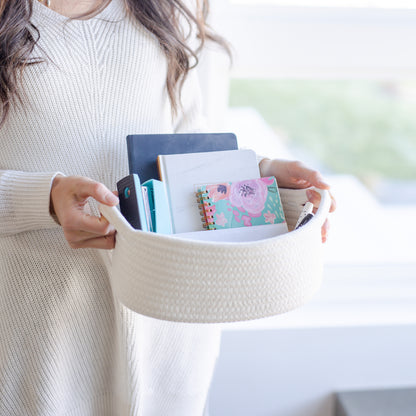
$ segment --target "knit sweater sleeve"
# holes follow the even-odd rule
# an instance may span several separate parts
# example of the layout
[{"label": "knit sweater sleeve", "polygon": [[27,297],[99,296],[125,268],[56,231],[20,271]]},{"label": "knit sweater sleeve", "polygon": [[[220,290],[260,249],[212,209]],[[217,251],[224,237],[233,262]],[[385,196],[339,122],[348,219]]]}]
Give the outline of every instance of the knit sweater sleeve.
[{"label": "knit sweater sleeve", "polygon": [[9,235],[45,228],[53,228],[58,226],[51,215],[49,209],[51,184],[58,172],[44,172],[40,173],[9,170],[0,170],[0,235]]}]

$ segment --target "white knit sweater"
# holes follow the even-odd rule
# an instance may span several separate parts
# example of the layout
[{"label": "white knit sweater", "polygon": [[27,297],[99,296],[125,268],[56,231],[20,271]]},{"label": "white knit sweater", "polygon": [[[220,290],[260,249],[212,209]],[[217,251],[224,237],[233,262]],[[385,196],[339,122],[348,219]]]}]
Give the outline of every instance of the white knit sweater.
[{"label": "white knit sweater", "polygon": [[5,125],[0,130],[0,416],[138,415],[195,416],[202,414],[219,344],[219,332],[216,327],[167,323],[140,316],[129,311],[114,298],[100,250],[69,248],[61,229],[49,215],[49,196],[51,182],[56,172],[90,177],[115,190],[116,181],[128,173],[126,135],[134,133],[165,133],[196,130],[200,125],[200,101],[196,75],[191,72],[183,94],[184,111],[174,122],[165,88],[166,60],[155,38],[137,23],[126,17],[122,0],[114,0],[98,16],[86,21],[70,21],[35,1],[32,21],[40,32],[40,40],[33,56],[49,55],[49,61],[28,67],[23,78],[23,105],[13,107]]}]

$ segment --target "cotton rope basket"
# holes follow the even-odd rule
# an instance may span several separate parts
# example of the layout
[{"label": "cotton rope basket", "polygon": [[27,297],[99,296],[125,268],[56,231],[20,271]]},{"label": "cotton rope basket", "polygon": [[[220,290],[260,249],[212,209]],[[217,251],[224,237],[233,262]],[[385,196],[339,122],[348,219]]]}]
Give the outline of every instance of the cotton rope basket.
[{"label": "cotton rope basket", "polygon": [[[175,236],[157,234],[133,229],[116,208],[100,205],[100,211],[117,230],[115,248],[111,254],[110,268],[111,284],[118,299],[129,308],[138,313],[163,320],[194,323],[217,323],[249,320],[272,316],[292,310],[308,301],[318,289],[322,281],[323,258],[321,238],[321,227],[329,213],[330,197],[328,191],[321,191],[321,203],[313,219],[297,230],[262,240],[236,243],[196,241]],[[299,202],[299,191],[281,189],[280,192],[289,229],[294,227],[302,206]],[[307,196],[302,192],[305,202]]]}]

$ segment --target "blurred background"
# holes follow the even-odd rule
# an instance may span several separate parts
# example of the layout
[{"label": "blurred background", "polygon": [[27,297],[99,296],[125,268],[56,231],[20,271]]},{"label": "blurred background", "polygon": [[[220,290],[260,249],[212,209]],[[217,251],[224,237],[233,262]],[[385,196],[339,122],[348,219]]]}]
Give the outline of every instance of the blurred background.
[{"label": "blurred background", "polygon": [[[224,326],[222,347],[212,389],[209,408],[211,416],[333,416],[378,415],[377,405],[388,412],[386,404],[370,395],[375,391],[404,394],[408,398],[395,403],[391,415],[415,414],[416,381],[416,243],[416,56],[414,43],[416,38],[416,2],[405,0],[217,0],[212,2],[211,25],[229,41],[233,50],[233,63],[230,69],[227,57],[215,47],[209,48],[202,60],[200,75],[210,130],[236,132],[240,147],[249,147],[266,156],[300,160],[320,170],[331,184],[338,203],[337,211],[331,215],[331,232],[325,248],[325,267],[322,288],[313,300],[302,308],[284,315],[258,321]],[[370,405],[364,413],[352,413],[338,406],[344,392],[365,393]],[[404,411],[412,399],[413,407],[409,414]]]}]

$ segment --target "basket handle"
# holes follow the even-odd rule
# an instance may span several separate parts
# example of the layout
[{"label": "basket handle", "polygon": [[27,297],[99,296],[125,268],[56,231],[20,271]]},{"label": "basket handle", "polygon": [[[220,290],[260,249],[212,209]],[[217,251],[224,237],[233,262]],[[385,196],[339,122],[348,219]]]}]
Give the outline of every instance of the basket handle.
[{"label": "basket handle", "polygon": [[314,217],[314,220],[319,222],[321,226],[323,225],[328,216],[331,204],[331,197],[329,191],[316,188],[314,190],[320,193],[321,195],[321,199],[320,204],[316,213]]},{"label": "basket handle", "polygon": [[115,206],[110,206],[102,204],[99,204],[98,208],[102,215],[114,226],[117,231],[130,232],[135,231],[134,229]]}]

